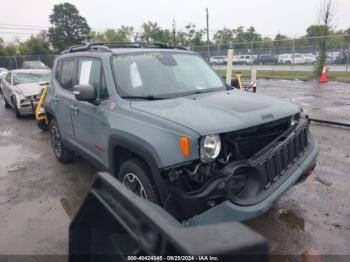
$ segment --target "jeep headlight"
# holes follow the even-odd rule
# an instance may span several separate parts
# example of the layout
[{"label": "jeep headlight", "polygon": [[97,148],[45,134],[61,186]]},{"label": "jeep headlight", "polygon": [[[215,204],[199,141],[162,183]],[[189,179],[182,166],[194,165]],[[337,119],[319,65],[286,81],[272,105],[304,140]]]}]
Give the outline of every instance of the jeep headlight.
[{"label": "jeep headlight", "polygon": [[221,140],[219,135],[210,135],[202,137],[200,144],[200,158],[202,162],[206,163],[215,160],[218,156],[220,152],[221,148]]},{"label": "jeep headlight", "polygon": [[296,114],[291,116],[290,122],[290,126],[294,126],[295,125],[299,122],[300,118],[300,113],[298,113]]}]

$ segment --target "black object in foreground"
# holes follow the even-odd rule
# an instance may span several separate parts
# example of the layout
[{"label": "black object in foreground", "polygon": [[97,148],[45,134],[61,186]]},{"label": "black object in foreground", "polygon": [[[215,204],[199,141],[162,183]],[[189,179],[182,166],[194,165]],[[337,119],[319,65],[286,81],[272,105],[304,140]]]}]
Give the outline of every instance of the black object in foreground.
[{"label": "black object in foreground", "polygon": [[89,193],[71,223],[69,233],[69,262],[82,261],[127,261],[129,255],[129,262],[138,256],[163,256],[163,260],[170,259],[174,256],[189,255],[187,256],[206,255],[217,256],[219,261],[268,261],[268,247],[264,238],[242,224],[235,222],[215,224],[191,227],[184,227],[162,208],[137,196],[126,188],[116,179],[108,173],[99,173],[96,178]]}]

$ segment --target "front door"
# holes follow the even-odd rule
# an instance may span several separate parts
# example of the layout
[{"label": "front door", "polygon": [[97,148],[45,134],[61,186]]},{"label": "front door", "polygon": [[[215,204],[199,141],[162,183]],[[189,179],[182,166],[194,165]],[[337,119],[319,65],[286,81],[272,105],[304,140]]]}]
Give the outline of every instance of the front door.
[{"label": "front door", "polygon": [[79,144],[80,148],[88,157],[92,158],[104,167],[107,162],[107,139],[106,135],[107,131],[107,122],[104,113],[107,106],[107,102],[108,94],[104,76],[102,64],[101,60],[94,58],[80,58],[78,65],[78,85],[90,85],[95,88],[97,100],[94,102],[90,102],[74,100],[72,104],[71,112],[74,131],[76,140]]}]

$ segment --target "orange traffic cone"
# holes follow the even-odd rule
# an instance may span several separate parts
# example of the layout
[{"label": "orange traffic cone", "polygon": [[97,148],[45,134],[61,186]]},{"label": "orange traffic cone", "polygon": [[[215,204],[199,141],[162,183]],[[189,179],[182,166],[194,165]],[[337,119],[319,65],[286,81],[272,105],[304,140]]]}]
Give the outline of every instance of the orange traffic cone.
[{"label": "orange traffic cone", "polygon": [[319,82],[322,83],[327,83],[327,74],[326,65],[325,67],[324,65],[323,70],[321,74]]}]

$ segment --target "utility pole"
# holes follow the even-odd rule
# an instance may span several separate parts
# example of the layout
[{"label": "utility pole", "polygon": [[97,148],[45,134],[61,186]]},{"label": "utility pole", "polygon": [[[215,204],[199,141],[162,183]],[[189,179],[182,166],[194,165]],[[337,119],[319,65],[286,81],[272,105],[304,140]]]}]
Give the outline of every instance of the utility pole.
[{"label": "utility pole", "polygon": [[206,8],[206,16],[207,32],[207,40],[208,56],[208,60],[210,57],[210,48],[209,44],[210,46],[209,31],[209,15],[208,8]]},{"label": "utility pole", "polygon": [[178,44],[176,42],[176,23],[174,19],[173,20],[173,25],[172,23],[173,30],[172,34],[173,32],[173,45],[174,45]]}]

